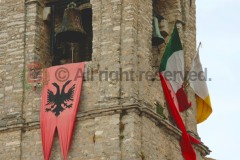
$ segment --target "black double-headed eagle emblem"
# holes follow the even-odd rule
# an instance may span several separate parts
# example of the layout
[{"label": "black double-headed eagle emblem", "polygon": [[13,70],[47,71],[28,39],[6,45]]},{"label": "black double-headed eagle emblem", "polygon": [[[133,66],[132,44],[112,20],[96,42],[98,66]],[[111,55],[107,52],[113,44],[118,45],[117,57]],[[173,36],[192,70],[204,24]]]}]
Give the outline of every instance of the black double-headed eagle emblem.
[{"label": "black double-headed eagle emblem", "polygon": [[76,85],[74,84],[66,93],[65,90],[66,86],[72,81],[70,80],[68,80],[63,86],[60,93],[60,86],[56,83],[55,82],[51,84],[56,88],[56,92],[54,95],[53,91],[52,91],[48,89],[47,94],[47,102],[46,106],[51,105],[50,107],[46,107],[45,111],[54,113],[57,118],[60,114],[62,112],[67,108],[71,108],[73,103],[69,104],[70,101],[73,101],[74,91]]}]

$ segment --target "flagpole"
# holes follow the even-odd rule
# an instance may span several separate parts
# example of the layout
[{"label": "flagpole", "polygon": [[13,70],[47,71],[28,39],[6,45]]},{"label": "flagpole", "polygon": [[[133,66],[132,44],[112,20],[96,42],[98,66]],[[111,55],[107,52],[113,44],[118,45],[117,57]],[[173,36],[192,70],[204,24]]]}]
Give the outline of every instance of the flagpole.
[{"label": "flagpole", "polygon": [[202,48],[202,43],[200,41],[197,49],[197,53],[199,53],[200,47]]},{"label": "flagpole", "polygon": [[72,64],[73,62],[73,52],[74,48],[73,43],[71,43],[71,47],[72,55]]}]

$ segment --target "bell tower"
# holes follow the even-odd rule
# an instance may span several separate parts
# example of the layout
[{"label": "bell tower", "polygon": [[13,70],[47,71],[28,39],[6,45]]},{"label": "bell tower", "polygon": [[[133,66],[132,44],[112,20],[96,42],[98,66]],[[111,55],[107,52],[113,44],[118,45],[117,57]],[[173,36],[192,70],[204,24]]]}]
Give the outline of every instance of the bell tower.
[{"label": "bell tower", "polygon": [[[161,58],[166,46],[163,41],[167,43],[176,22],[184,49],[185,70],[189,72],[196,48],[196,9],[195,0],[67,0],[0,0],[0,12],[1,16],[0,25],[0,137],[0,159],[9,160],[34,160],[43,160],[39,118],[40,114],[41,93],[42,83],[36,80],[42,68],[74,62],[85,62],[85,68],[83,85],[78,113],[71,145],[67,159],[72,160],[179,160],[184,160],[179,143],[181,137],[181,133],[174,123],[168,111],[159,77],[155,74],[158,70]],[[78,10],[81,21],[80,31],[84,36],[77,44],[65,43],[67,35],[63,35],[64,27],[69,28],[69,21],[64,25],[64,15],[66,8]],[[196,108],[194,93],[190,87],[186,87],[188,98],[192,103],[192,107],[181,115],[188,131],[193,137],[198,138],[195,116]],[[58,137],[56,133],[53,144],[51,156],[51,160],[58,160],[62,159]],[[205,156],[211,152],[204,144],[194,146],[198,160],[205,160]],[[72,2],[77,6],[66,6]],[[63,60],[70,58],[70,62]]]}]

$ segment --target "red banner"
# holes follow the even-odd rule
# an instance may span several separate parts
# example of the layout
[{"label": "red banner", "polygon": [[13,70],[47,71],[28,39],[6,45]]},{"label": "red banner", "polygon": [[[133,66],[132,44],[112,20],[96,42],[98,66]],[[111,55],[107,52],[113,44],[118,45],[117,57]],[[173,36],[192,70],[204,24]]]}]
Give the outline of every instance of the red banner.
[{"label": "red banner", "polygon": [[193,137],[187,133],[185,126],[178,110],[178,103],[176,99],[176,96],[169,82],[166,80],[165,79],[161,73],[160,74],[159,72],[161,81],[164,94],[169,108],[170,113],[172,116],[177,126],[182,132],[182,136],[180,144],[182,152],[182,154],[185,159],[186,160],[196,160],[196,156],[195,152],[191,143],[196,144],[201,144],[201,142]]},{"label": "red banner", "polygon": [[70,64],[52,67],[45,69],[43,77],[44,82],[42,93],[42,99],[41,110],[40,121],[42,140],[42,144],[44,155],[44,160],[49,160],[51,152],[54,134],[56,129],[57,129],[60,141],[61,148],[64,159],[65,160],[67,156],[71,141],[75,122],[79,104],[82,85],[82,81],[84,69],[84,63],[74,63]]}]

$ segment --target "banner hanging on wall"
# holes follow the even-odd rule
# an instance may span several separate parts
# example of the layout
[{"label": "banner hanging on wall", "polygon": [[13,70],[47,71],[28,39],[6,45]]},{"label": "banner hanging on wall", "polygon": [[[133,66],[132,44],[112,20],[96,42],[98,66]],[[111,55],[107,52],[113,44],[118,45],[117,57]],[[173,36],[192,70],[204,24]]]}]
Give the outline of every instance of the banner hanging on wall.
[{"label": "banner hanging on wall", "polygon": [[40,118],[40,123],[42,140],[42,144],[44,156],[44,160],[49,160],[50,157],[55,130],[57,129],[59,137],[61,148],[62,154],[65,160],[67,156],[71,141],[73,132],[80,99],[82,84],[84,68],[84,63],[74,63],[72,64],[62,65],[48,68],[43,71],[43,83],[42,98]]}]

